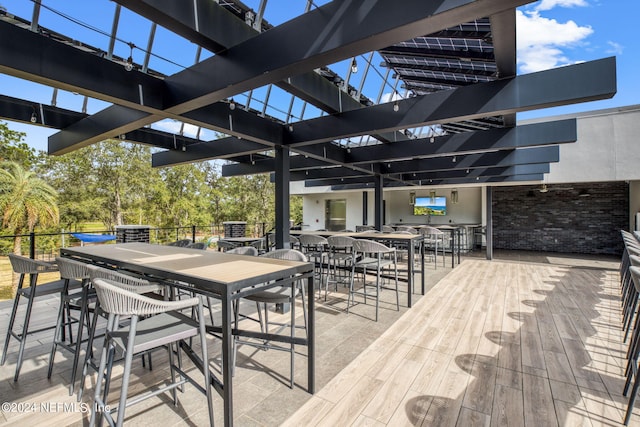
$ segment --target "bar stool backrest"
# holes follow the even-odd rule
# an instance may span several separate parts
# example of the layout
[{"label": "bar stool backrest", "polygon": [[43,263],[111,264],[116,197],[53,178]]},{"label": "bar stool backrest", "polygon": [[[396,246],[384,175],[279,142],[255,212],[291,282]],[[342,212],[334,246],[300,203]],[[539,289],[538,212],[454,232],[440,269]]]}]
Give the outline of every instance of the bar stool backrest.
[{"label": "bar stool backrest", "polygon": [[89,264],[79,261],[68,258],[61,257],[57,257],[56,260],[60,274],[60,277],[64,279],[90,279],[90,273]]},{"label": "bar stool backrest", "polygon": [[276,249],[278,250],[270,251],[260,256],[264,258],[269,258],[294,261],[307,262],[307,257],[301,252],[297,250],[293,249]]},{"label": "bar stool backrest", "polygon": [[240,246],[242,247],[237,247],[233,249],[226,251],[226,253],[231,254],[245,255],[252,256],[257,256],[258,254],[258,249],[252,246]]},{"label": "bar stool backrest", "polygon": [[55,265],[41,261],[14,254],[8,254],[8,256],[14,272],[20,274],[35,274],[58,271],[58,269]]}]

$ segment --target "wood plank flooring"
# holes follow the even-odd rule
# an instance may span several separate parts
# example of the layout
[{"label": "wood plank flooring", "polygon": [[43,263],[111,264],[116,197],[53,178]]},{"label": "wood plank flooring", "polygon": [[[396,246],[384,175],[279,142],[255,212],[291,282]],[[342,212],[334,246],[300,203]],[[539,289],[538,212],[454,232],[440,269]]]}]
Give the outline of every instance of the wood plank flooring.
[{"label": "wood plank flooring", "polygon": [[[464,426],[620,426],[628,400],[622,396],[625,347],[622,343],[617,271],[610,269],[544,264],[496,261],[466,260],[443,279],[423,298],[348,366],[286,421],[287,426],[383,425]],[[637,402],[630,425],[640,426],[640,406]]]},{"label": "wood plank flooring", "polygon": [[[289,371],[288,353],[241,348],[234,382],[235,424],[242,426],[348,426],[546,426],[621,426],[627,400],[622,395],[625,346],[621,342],[618,276],[615,265],[567,258],[546,259],[536,256],[546,264],[521,261],[491,261],[469,258],[454,269],[430,268],[428,278],[429,292],[423,297],[415,295],[414,308],[396,311],[393,293],[385,294],[389,301],[381,306],[379,323],[373,322],[373,303],[356,305],[348,316],[345,312],[346,296],[343,289],[316,300],[317,392],[312,396],[306,393],[306,359],[304,346],[296,349],[296,386],[292,390],[286,385]],[[52,332],[34,334],[27,343],[23,370],[18,384],[12,381],[17,345],[12,341],[8,363],[0,369],[0,401],[66,404],[49,409],[39,406],[29,413],[0,413],[0,425],[84,425],[89,418],[67,393],[70,359],[68,352],[58,354],[52,380],[45,379]],[[175,407],[162,395],[128,409],[126,422],[137,425],[201,425],[206,422],[206,407],[202,395],[188,385]],[[169,377],[163,352],[154,353],[154,371],[134,366],[132,390],[142,390]],[[36,304],[34,325],[49,323],[57,308],[57,299],[52,298]],[[9,302],[0,303],[0,333],[3,338],[10,308]],[[214,396],[217,425],[221,425],[222,406],[220,398]],[[89,404],[94,381],[91,377],[83,402]],[[219,341],[210,337],[210,352],[219,354]],[[640,409],[636,409],[630,425],[640,426]],[[112,385],[113,399],[117,399],[119,380]]]}]

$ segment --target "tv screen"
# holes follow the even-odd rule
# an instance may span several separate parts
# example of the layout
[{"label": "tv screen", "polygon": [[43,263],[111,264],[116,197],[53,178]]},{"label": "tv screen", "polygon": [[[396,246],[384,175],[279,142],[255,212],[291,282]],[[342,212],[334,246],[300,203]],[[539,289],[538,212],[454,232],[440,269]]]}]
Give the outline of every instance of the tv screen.
[{"label": "tv screen", "polygon": [[415,199],[414,210],[414,215],[423,215],[442,216],[446,215],[446,196],[436,196],[435,198],[427,197],[418,197]]}]

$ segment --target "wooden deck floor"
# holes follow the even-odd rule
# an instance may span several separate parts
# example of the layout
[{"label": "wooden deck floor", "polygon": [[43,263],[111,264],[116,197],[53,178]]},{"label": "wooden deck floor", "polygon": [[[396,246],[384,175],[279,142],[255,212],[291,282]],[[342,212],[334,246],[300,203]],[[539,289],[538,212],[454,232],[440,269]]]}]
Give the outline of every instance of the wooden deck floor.
[{"label": "wooden deck floor", "polygon": [[[296,358],[296,388],[287,388],[288,354],[245,347],[241,351],[234,380],[235,424],[243,426],[360,425],[489,426],[620,425],[627,404],[622,392],[625,347],[621,344],[618,280],[615,264],[582,259],[543,259],[546,264],[534,263],[520,255],[516,261],[488,261],[468,258],[454,269],[429,270],[429,291],[410,310],[383,305],[379,323],[372,322],[373,305],[358,305],[348,317],[344,311],[346,297],[343,290],[317,302],[317,392],[313,397],[306,392],[306,357],[301,347]],[[58,353],[52,380],[46,380],[46,367],[52,337],[50,332],[29,337],[23,370],[18,384],[12,381],[16,347],[12,342],[8,364],[0,368],[0,401],[30,403],[28,413],[0,412],[0,425],[83,425],[89,418],[67,393],[70,359],[67,353]],[[207,418],[204,397],[188,385],[177,408],[161,395],[128,409],[126,422],[137,425],[202,425]],[[154,356],[154,371],[134,366],[132,390],[140,390],[169,376],[164,364],[166,358],[161,352]],[[45,324],[57,307],[56,298],[38,303],[35,313],[35,325]],[[4,339],[10,304],[0,302],[0,339]],[[217,425],[221,425],[221,400],[214,396]],[[93,380],[88,380],[84,402],[89,403]],[[640,425],[640,409],[636,409],[630,425]],[[219,343],[211,337],[210,351],[219,351]],[[119,384],[112,384],[113,400],[117,398]]]},{"label": "wooden deck floor", "polygon": [[[474,260],[467,260],[443,279],[422,299],[286,422],[289,426],[381,425],[466,426],[614,426],[621,425],[627,401],[622,395],[625,347],[621,343],[618,277],[616,270],[543,264]],[[637,406],[630,425],[640,425],[640,411]]]}]

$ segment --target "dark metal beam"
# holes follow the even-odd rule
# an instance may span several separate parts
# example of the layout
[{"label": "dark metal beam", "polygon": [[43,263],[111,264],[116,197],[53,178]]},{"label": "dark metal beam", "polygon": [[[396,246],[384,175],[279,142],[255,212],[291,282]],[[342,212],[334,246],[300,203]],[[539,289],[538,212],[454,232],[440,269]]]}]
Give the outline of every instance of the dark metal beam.
[{"label": "dark metal beam", "polygon": [[164,97],[168,91],[163,80],[137,71],[126,71],[122,65],[87,52],[77,47],[68,45],[4,21],[0,20],[0,72],[9,75],[77,93],[143,111],[152,112],[156,109],[162,110],[165,106]]},{"label": "dark metal beam", "polygon": [[[449,183],[469,183],[487,179],[492,177],[496,178],[520,175],[537,175],[548,173],[550,168],[548,163],[541,163],[539,164],[523,164],[506,167],[492,167],[470,168],[468,174],[465,169],[459,170],[446,170],[442,171],[418,174],[405,174],[397,182],[413,183],[419,185],[434,185],[445,181]],[[373,182],[372,177],[364,176],[357,176],[337,178],[328,177],[326,179],[306,180],[304,185],[308,187],[329,186],[351,184],[360,184],[369,182]],[[391,182],[385,175],[385,185],[389,185]]]},{"label": "dark metal beam", "polygon": [[382,173],[386,175],[402,173],[414,173],[432,171],[462,169],[484,167],[494,167],[511,166],[521,164],[529,164],[555,162],[559,162],[559,146],[550,146],[548,147],[541,147],[511,150],[505,150],[487,153],[449,156],[416,160],[399,161],[383,167]]},{"label": "dark metal beam", "polygon": [[[0,118],[55,129],[66,128],[87,117],[87,114],[26,100],[0,95]],[[184,136],[149,128],[141,128],[124,134],[126,141],[149,145],[170,150],[180,150],[184,147],[189,149],[202,141]],[[33,115],[35,122],[30,121]],[[166,152],[171,153],[175,151]]]},{"label": "dark metal beam", "polygon": [[[545,178],[543,174],[534,174],[530,175],[518,175],[503,177],[492,177],[480,178],[465,183],[451,180],[444,180],[434,181],[433,185],[449,185],[472,184],[502,183],[513,182],[528,182],[541,181]],[[335,185],[331,186],[331,191],[350,190],[374,189],[374,183],[369,182],[367,183],[353,184]],[[397,182],[385,182],[385,187],[402,187],[403,185]]]},{"label": "dark metal beam", "polygon": [[[48,105],[7,96],[5,95],[0,95],[0,118],[49,128],[59,129],[70,125],[87,116],[87,114],[85,114]],[[32,117],[35,117],[35,122],[32,122]]]},{"label": "dark metal beam", "polygon": [[426,157],[469,153],[483,151],[510,149],[575,142],[577,138],[576,119],[558,121],[518,126],[513,128],[501,128],[482,131],[469,132],[433,137],[433,143],[430,137],[404,141],[391,144],[352,148],[345,158],[345,163],[362,163],[391,161],[404,158],[421,158]]},{"label": "dark metal beam", "polygon": [[216,140],[190,145],[186,151],[165,151],[152,154],[152,167],[162,167],[197,162],[212,158],[221,159],[246,154],[251,154],[260,150],[264,151],[265,147],[261,144],[250,141],[242,140],[235,137],[227,137]]},{"label": "dark metal beam", "polygon": [[[224,54],[225,50],[260,34],[252,27],[247,25],[226,9],[215,2],[208,0],[199,0],[191,2],[177,2],[162,0],[116,0],[122,5],[179,35],[217,54]],[[330,114],[362,107],[360,103],[342,91],[334,84],[315,72],[311,71],[274,83],[278,86]]]},{"label": "dark metal beam", "polygon": [[530,2],[530,0],[498,0],[492,1],[446,0],[431,1],[426,3],[422,0],[405,0],[400,9],[395,0],[380,0],[374,3],[353,0],[329,3],[227,49],[223,55],[216,55],[166,79],[166,84],[170,89],[169,112],[180,114],[244,92],[251,89],[279,81],[337,61],[437,31],[483,16],[495,14]]},{"label": "dark metal beam", "polygon": [[[238,163],[234,164],[227,164],[222,166],[221,170],[222,176],[228,177],[233,176],[249,175],[253,174],[275,172],[275,159],[256,161],[255,165]],[[326,162],[316,159],[298,155],[296,156],[290,156],[290,165],[291,171],[319,168],[329,166]]]},{"label": "dark metal beam", "polygon": [[516,165],[512,166],[475,168],[450,170],[409,174],[402,174],[401,179],[405,181],[420,181],[425,182],[429,180],[454,179],[472,179],[479,176],[505,176],[512,175],[535,174],[548,173],[550,169],[549,163],[538,163],[536,164]]},{"label": "dark metal beam", "polygon": [[[337,163],[348,165],[359,165],[358,171],[369,171],[369,176],[384,170],[378,163],[392,162],[402,159],[467,154],[486,151],[509,150],[513,149],[575,142],[577,138],[576,119],[568,119],[551,122],[524,125],[513,128],[500,128],[483,131],[469,132],[433,137],[433,144],[430,137],[364,147],[355,147],[347,150],[330,143],[323,143],[311,146],[300,147],[320,161],[323,157]],[[240,166],[228,165],[223,166],[223,174],[227,176],[271,172],[275,171],[275,163],[271,162],[255,166],[247,165]],[[328,161],[310,162],[309,172],[313,174],[321,174],[323,170],[318,168],[329,165]],[[299,174],[293,174],[292,180],[311,179],[304,178]],[[293,159],[300,157],[295,155]]]},{"label": "dark metal beam", "polygon": [[388,131],[436,124],[444,122],[479,118],[490,116],[610,98],[616,93],[616,67],[615,57],[603,59],[496,81],[472,85],[460,88],[405,99],[398,101],[399,111],[395,112],[392,103],[383,104],[343,113],[339,115],[322,117],[297,123],[295,132],[286,134],[286,142],[293,146],[306,145],[366,134],[375,131]]}]

